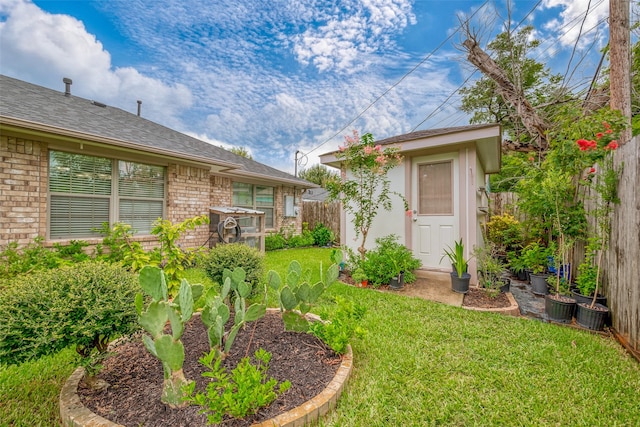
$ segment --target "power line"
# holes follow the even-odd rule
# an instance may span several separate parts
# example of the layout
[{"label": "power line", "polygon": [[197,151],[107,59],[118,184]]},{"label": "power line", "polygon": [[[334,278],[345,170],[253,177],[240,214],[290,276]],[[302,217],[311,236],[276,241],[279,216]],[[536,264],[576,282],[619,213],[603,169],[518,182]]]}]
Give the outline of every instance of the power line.
[{"label": "power line", "polygon": [[[406,73],[395,83],[380,95],[355,117],[344,126],[337,132],[307,153],[308,154],[318,149],[341,133],[354,122],[361,117],[374,105],[388,93],[402,82],[406,78],[416,70],[431,57],[447,42],[459,31],[460,27],[453,32],[433,50],[428,54],[416,65]],[[489,0],[486,0],[467,20],[467,22],[487,4]]]}]

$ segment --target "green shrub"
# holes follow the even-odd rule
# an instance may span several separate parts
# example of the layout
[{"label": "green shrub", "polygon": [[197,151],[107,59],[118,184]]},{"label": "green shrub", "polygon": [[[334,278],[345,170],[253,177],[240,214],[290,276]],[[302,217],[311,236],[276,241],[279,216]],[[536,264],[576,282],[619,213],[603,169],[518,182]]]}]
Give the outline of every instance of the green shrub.
[{"label": "green shrub", "polygon": [[410,283],[414,282],[416,278],[413,271],[421,266],[420,260],[414,257],[412,252],[403,245],[397,242],[398,236],[394,235],[391,235],[375,239],[376,246],[373,250],[367,251],[365,260],[362,266],[370,283],[375,287],[388,283],[393,278],[398,276],[400,272],[404,272],[404,283]]},{"label": "green shrub", "polygon": [[214,379],[207,384],[206,392],[195,392],[195,382],[185,388],[187,394],[191,396],[187,400],[204,408],[199,412],[207,414],[208,423],[219,425],[226,414],[235,418],[243,418],[250,414],[254,414],[261,408],[269,405],[281,394],[288,390],[292,386],[288,380],[278,384],[276,379],[266,377],[272,354],[260,348],[254,355],[256,365],[251,364],[249,357],[243,358],[236,368],[229,373],[225,368],[221,366],[222,359],[217,357],[213,350],[199,360],[208,370],[203,373],[204,377]]},{"label": "green shrub", "polygon": [[17,242],[11,242],[0,251],[0,279],[9,279],[17,275],[38,270],[56,268],[64,262],[55,252],[44,247],[42,237],[37,237],[30,243],[24,247],[19,249]]},{"label": "green shrub", "polygon": [[321,223],[317,223],[312,232],[315,244],[319,246],[326,246],[332,243],[335,237],[333,232]]},{"label": "green shrub", "polygon": [[204,268],[211,279],[218,284],[223,284],[223,274],[225,269],[232,271],[239,267],[245,271],[246,275],[245,281],[250,284],[256,289],[256,285],[261,281],[264,270],[264,255],[258,250],[241,243],[233,243],[229,244],[221,244],[212,249],[204,259]]},{"label": "green shrub", "polygon": [[335,300],[337,308],[333,314],[328,314],[326,311],[321,314],[322,322],[313,322],[310,326],[311,333],[320,339],[337,353],[344,354],[347,350],[347,346],[353,337],[363,337],[368,332],[358,325],[366,312],[366,308],[362,305],[358,304],[351,300],[340,296],[336,296]]},{"label": "green shrub", "polygon": [[265,236],[265,250],[268,251],[282,249],[286,246],[286,240],[282,233],[270,233]]},{"label": "green shrub", "polygon": [[293,235],[288,239],[287,243],[288,247],[292,248],[313,246],[315,241],[312,232],[308,230],[304,230],[301,234]]},{"label": "green shrub", "polygon": [[135,276],[120,266],[99,262],[86,262],[55,270],[40,271],[32,274],[19,276],[0,292],[0,362],[15,363],[56,352],[73,344],[81,355],[90,355],[94,349],[102,350],[110,338],[122,334],[127,334],[134,330],[136,323],[136,314],[133,302],[138,286]]}]

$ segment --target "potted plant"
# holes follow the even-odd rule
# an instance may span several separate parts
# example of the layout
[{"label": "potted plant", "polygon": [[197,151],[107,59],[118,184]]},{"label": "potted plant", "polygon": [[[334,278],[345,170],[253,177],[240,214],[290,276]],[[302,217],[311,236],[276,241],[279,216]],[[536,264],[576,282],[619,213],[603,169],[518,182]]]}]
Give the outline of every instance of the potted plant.
[{"label": "potted plant", "polygon": [[555,274],[548,277],[547,281],[556,292],[545,296],[545,312],[549,320],[560,323],[569,323],[572,321],[576,306],[576,299],[568,296],[570,279],[568,270],[562,266],[567,265],[567,261],[569,249],[573,246],[573,239],[567,239],[560,228],[559,244],[557,253],[554,257],[555,267]]},{"label": "potted plant", "polygon": [[393,289],[398,289],[402,287],[405,281],[409,283],[415,280],[412,271],[420,267],[420,260],[414,257],[412,252],[403,245],[397,241],[399,236],[393,235],[382,237],[376,239],[376,246],[374,249],[367,251],[364,262],[362,264],[364,271],[368,278],[370,285],[377,287],[383,284],[388,284]]},{"label": "potted plant", "polygon": [[519,281],[528,281],[527,275],[525,270],[526,266],[521,256],[515,251],[511,251],[507,253],[507,260],[509,268]]},{"label": "potted plant", "polygon": [[500,292],[504,292],[508,291],[510,283],[503,277],[505,270],[505,266],[498,254],[495,244],[489,242],[482,247],[475,247],[473,254],[477,261],[478,282],[480,287],[485,289],[492,296],[497,296]]},{"label": "potted plant", "polygon": [[593,237],[589,239],[584,260],[578,267],[578,274],[575,281],[577,288],[572,290],[572,295],[577,300],[576,315],[576,323],[588,329],[595,330],[601,330],[609,311],[606,305],[606,298],[597,293],[599,287],[600,273],[600,262],[596,260],[596,252],[599,259],[602,253],[601,249],[602,245],[599,238]]},{"label": "potted plant", "polygon": [[549,275],[547,272],[549,262],[548,258],[553,248],[543,246],[537,242],[532,242],[523,249],[522,254],[522,259],[526,266],[531,270],[530,279],[533,293],[537,295],[546,295],[548,292],[546,279]]},{"label": "potted plant", "polygon": [[468,259],[465,258],[464,253],[464,245],[461,238],[460,240],[455,242],[455,249],[449,247],[445,250],[442,258],[447,257],[451,262],[453,269],[451,275],[452,291],[460,293],[464,293],[468,292],[471,275],[467,273],[468,267]]},{"label": "potted plant", "polygon": [[362,267],[358,267],[352,272],[351,276],[353,280],[355,285],[358,287],[367,287],[367,276]]}]

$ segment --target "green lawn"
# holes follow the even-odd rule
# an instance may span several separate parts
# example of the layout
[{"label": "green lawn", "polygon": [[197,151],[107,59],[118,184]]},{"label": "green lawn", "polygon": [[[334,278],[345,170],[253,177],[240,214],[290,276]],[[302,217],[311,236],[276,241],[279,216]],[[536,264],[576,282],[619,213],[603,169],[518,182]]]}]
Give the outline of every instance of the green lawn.
[{"label": "green lawn", "polygon": [[[640,365],[627,355],[615,341],[585,332],[531,320],[474,312],[418,299],[336,284],[321,299],[328,306],[335,295],[349,296],[368,308],[361,324],[369,331],[366,336],[353,341],[354,370],[336,411],[321,421],[323,426],[509,425],[636,426],[640,417]],[[15,367],[0,367],[0,426],[50,426],[56,424],[58,416],[57,397],[64,380],[73,370],[73,351],[65,351],[58,355]],[[296,259],[317,271],[321,261],[326,269],[329,264],[329,249],[297,249],[267,253],[267,269],[275,269],[283,275],[290,260]],[[201,271],[190,272],[190,280],[201,276]]]}]

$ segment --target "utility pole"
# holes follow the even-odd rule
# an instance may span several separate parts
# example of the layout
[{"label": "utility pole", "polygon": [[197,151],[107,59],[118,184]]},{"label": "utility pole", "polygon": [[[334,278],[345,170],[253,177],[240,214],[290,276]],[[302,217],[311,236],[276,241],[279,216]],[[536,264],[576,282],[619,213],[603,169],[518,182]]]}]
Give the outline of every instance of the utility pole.
[{"label": "utility pole", "polygon": [[301,153],[299,150],[296,150],[294,158],[295,165],[294,174],[295,177],[298,177],[298,154]]},{"label": "utility pole", "polygon": [[630,64],[631,60],[630,37],[630,0],[609,0],[609,22],[610,40],[609,44],[610,52],[610,106],[612,110],[619,110],[627,119],[629,125],[626,131],[622,134],[619,142],[623,144],[627,142],[631,139],[631,73]]}]

